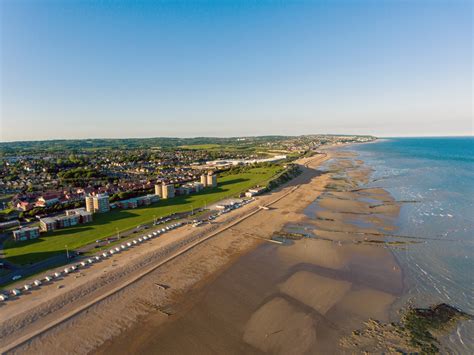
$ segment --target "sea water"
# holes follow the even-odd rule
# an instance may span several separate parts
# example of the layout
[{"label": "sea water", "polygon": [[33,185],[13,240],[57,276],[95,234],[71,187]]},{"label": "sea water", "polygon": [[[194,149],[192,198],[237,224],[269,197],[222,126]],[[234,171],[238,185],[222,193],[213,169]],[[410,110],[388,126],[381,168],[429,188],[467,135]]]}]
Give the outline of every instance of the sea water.
[{"label": "sea water", "polygon": [[[473,315],[474,313],[474,137],[458,137],[454,138],[405,138],[383,139],[372,143],[353,146],[359,157],[374,170],[370,186],[381,187],[390,192],[397,201],[403,200],[395,234],[418,237],[420,244],[412,244],[394,251],[404,271],[407,290],[407,299],[418,306],[444,302],[457,307]],[[468,321],[461,324],[447,339],[450,349],[458,353],[474,353],[474,322]]]}]

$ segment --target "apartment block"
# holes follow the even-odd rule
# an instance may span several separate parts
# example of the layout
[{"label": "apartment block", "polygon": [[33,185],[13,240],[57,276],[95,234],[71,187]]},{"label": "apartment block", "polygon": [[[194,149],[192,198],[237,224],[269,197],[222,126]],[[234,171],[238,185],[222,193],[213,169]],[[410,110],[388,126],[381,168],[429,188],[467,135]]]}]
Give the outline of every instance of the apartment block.
[{"label": "apartment block", "polygon": [[86,208],[87,212],[96,213],[102,213],[110,211],[109,195],[105,194],[99,194],[97,195],[90,195],[85,197]]},{"label": "apartment block", "polygon": [[27,240],[34,239],[38,238],[40,234],[39,229],[38,227],[25,227],[17,230],[13,231],[13,239],[16,241],[22,241]]}]

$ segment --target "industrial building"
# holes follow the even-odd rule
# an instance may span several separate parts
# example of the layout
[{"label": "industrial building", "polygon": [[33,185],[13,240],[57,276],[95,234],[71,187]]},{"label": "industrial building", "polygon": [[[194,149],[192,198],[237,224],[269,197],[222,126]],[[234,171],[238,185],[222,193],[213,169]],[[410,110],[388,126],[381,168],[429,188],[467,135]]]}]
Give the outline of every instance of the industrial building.
[{"label": "industrial building", "polygon": [[39,229],[38,227],[25,227],[17,230],[13,231],[13,239],[16,241],[22,241],[27,240],[34,239],[38,238],[40,234]]},{"label": "industrial building", "polygon": [[93,213],[102,213],[110,211],[109,196],[106,194],[100,194],[96,195],[90,195],[85,197],[86,209],[87,211]]}]

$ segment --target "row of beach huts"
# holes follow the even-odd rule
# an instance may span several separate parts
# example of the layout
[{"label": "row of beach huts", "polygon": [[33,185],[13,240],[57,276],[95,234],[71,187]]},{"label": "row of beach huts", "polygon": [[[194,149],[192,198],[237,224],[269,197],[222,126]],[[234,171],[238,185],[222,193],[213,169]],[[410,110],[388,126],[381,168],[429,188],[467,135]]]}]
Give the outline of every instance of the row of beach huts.
[{"label": "row of beach huts", "polygon": [[114,255],[115,254],[128,250],[128,249],[159,236],[164,233],[182,226],[185,223],[179,222],[162,228],[149,234],[132,240],[110,249],[98,255],[91,257],[76,264],[65,267],[63,270],[57,271],[41,279],[34,280],[32,283],[27,283],[21,288],[16,288],[6,291],[0,292],[0,302],[4,302],[10,299],[12,300],[16,299],[24,292],[30,291],[39,288],[43,283],[48,284],[60,279],[77,270],[83,269],[89,265],[95,263],[97,263]]}]

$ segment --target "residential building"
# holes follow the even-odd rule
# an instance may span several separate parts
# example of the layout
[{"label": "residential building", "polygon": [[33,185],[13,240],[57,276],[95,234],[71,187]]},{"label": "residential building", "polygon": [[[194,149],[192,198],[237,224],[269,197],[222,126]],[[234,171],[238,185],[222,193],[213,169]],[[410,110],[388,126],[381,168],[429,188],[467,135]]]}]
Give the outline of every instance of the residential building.
[{"label": "residential building", "polygon": [[208,173],[207,178],[207,186],[210,187],[217,187],[217,176],[211,173]]},{"label": "residential building", "polygon": [[[175,197],[175,188],[173,184],[167,184],[163,183],[161,186],[161,195],[158,194],[161,198],[166,199]],[[155,193],[158,185],[155,185]]]},{"label": "residential building", "polygon": [[53,205],[59,202],[61,195],[58,193],[48,193],[50,194],[45,194],[39,197],[36,202],[36,206],[41,207],[48,207]]},{"label": "residential building", "polygon": [[118,207],[127,209],[130,208],[135,208],[141,206],[147,206],[158,201],[159,201],[159,196],[150,194],[149,195],[143,196],[138,197],[120,201],[116,202]]},{"label": "residential building", "polygon": [[176,191],[179,195],[189,195],[192,191],[190,186],[184,185],[179,187],[178,188]]},{"label": "residential building", "polygon": [[201,175],[200,179],[201,185],[202,183],[204,187],[207,187],[207,175],[203,174],[204,175]]},{"label": "residential building", "polygon": [[47,217],[45,218],[41,218],[40,221],[40,227],[42,231],[51,231],[57,229],[57,222],[55,217]]},{"label": "residential building", "polygon": [[13,231],[13,237],[15,241],[22,241],[27,240],[34,239],[38,238],[40,234],[39,232],[39,228],[37,227],[24,227],[17,230]]},{"label": "residential building", "polygon": [[199,192],[203,190],[205,186],[201,182],[197,182],[197,181],[192,184],[194,188],[195,192]]},{"label": "residential building", "polygon": [[40,221],[40,227],[42,231],[50,231],[63,228],[74,226],[79,224],[88,223],[92,221],[92,213],[87,211],[83,208],[77,208],[79,209],[67,210],[65,215],[61,216],[41,218]]},{"label": "residential building", "polygon": [[66,216],[70,216],[75,215],[79,217],[79,223],[83,224],[84,223],[92,222],[93,219],[92,214],[92,213],[85,210],[85,208],[78,208],[76,209],[66,210]]},{"label": "residential building", "polygon": [[33,204],[27,201],[21,201],[17,203],[16,206],[17,209],[23,211],[27,211],[33,208],[34,206]]},{"label": "residential building", "polygon": [[166,199],[175,197],[175,188],[173,184],[166,184],[168,185],[163,185],[163,192],[162,190],[163,195],[163,199]]},{"label": "residential building", "polygon": [[162,197],[162,193],[163,189],[162,188],[162,184],[156,184],[155,187],[155,195],[160,196],[158,197]]},{"label": "residential building", "polygon": [[20,224],[19,220],[10,220],[12,221],[1,222],[0,225],[0,231],[14,227],[20,227]]},{"label": "residential building", "polygon": [[87,211],[93,213],[102,213],[110,211],[109,196],[106,194],[99,194],[91,196],[91,195],[85,197],[86,209]]}]

